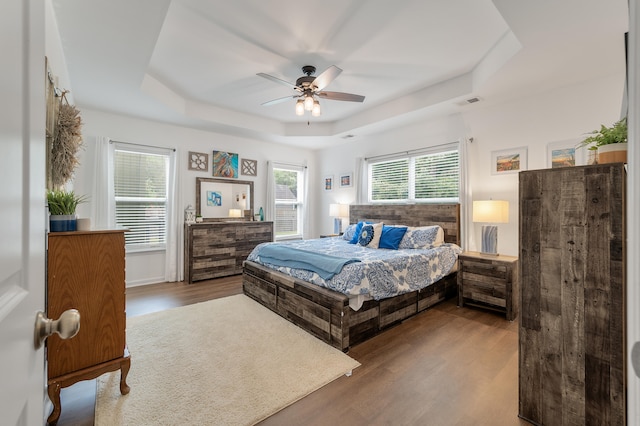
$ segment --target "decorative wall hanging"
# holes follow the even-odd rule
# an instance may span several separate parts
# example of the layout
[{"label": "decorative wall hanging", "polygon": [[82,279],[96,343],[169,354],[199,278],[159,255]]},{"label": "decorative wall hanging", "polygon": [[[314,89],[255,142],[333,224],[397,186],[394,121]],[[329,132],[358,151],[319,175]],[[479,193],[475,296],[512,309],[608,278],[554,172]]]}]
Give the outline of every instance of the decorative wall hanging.
[{"label": "decorative wall hanging", "polygon": [[47,69],[47,101],[46,124],[47,152],[47,189],[61,189],[73,176],[75,168],[79,165],[77,155],[83,144],[82,131],[82,120],[80,116],[80,112],[74,105],[70,105],[66,97],[67,91],[57,88],[52,73]]},{"label": "decorative wall hanging", "polygon": [[241,173],[244,175],[253,176],[257,176],[257,160],[243,159],[241,161]]},{"label": "decorative wall hanging", "polygon": [[208,171],[208,154],[204,153],[194,152],[189,151],[188,156],[188,170],[204,171]]},{"label": "decorative wall hanging", "polygon": [[238,178],[238,153],[233,153],[213,150],[213,177]]}]

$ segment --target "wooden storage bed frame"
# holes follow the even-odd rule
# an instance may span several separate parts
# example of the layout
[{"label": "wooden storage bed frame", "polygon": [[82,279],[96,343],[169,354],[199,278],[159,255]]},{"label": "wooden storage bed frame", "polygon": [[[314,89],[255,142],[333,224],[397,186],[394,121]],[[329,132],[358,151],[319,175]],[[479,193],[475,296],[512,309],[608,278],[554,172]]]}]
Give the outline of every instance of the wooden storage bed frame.
[{"label": "wooden storage bed frame", "polygon": [[[243,269],[243,290],[245,294],[325,342],[345,352],[352,346],[374,336],[389,327],[457,294],[456,273],[451,274],[430,286],[420,290],[378,301],[372,300],[366,301],[358,311],[351,310],[348,296],[286,275],[251,261],[245,261]],[[460,244],[460,223],[459,204],[418,204],[414,205],[350,205],[350,222],[355,223],[362,220],[414,226],[440,225],[445,231],[445,242]]]}]

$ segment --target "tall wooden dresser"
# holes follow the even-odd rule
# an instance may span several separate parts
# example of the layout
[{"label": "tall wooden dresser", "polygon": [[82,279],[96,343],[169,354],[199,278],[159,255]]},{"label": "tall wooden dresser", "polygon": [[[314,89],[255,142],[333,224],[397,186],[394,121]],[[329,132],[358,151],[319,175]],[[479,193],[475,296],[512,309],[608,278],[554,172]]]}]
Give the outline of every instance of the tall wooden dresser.
[{"label": "tall wooden dresser", "polygon": [[56,333],[47,339],[48,394],[55,408],[48,419],[48,424],[56,424],[61,411],[60,390],[79,381],[93,379],[107,372],[121,370],[120,390],[123,395],[129,392],[126,380],[130,365],[130,357],[126,347],[125,330],[126,324],[125,301],[125,243],[123,230],[56,232],[48,234],[47,269],[47,317],[57,319],[66,310],[74,308],[80,312],[80,329],[75,337],[63,341]]},{"label": "tall wooden dresser", "polygon": [[625,355],[626,351],[625,332],[625,190],[626,172],[622,163],[520,172],[520,255],[521,311],[519,329],[519,416],[535,424],[552,425],[583,424],[624,425],[626,416]]},{"label": "tall wooden dresser", "polygon": [[232,275],[241,274],[244,261],[257,244],[273,241],[273,222],[255,221],[220,221],[189,224],[185,224],[184,235],[185,239],[184,243],[185,253],[185,280],[190,283],[197,281]]}]

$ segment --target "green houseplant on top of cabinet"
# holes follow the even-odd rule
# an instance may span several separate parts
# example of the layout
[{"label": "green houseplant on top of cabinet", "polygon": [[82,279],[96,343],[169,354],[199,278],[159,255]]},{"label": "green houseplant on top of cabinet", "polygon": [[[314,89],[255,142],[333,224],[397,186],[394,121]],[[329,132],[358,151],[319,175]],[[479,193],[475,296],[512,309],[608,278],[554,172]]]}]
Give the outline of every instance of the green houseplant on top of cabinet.
[{"label": "green houseplant on top of cabinet", "polygon": [[76,231],[76,207],[87,200],[87,196],[78,196],[73,191],[57,190],[51,190],[47,192],[47,203],[50,215],[50,232],[72,231]]},{"label": "green houseplant on top of cabinet", "polygon": [[597,151],[597,160],[599,164],[620,162],[627,163],[627,119],[625,116],[610,127],[602,125],[600,129],[590,132],[590,136],[583,140],[578,146],[588,148],[588,149]]}]

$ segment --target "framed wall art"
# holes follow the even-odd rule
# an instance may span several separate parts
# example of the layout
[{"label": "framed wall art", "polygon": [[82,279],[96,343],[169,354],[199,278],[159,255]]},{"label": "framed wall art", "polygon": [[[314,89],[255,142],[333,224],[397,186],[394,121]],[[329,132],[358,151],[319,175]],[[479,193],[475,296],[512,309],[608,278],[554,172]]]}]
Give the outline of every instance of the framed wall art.
[{"label": "framed wall art", "polygon": [[188,154],[188,169],[198,171],[208,171],[208,154],[206,153],[193,152],[189,151]]},{"label": "framed wall art", "polygon": [[581,165],[585,165],[585,148],[578,148],[579,140],[577,139],[573,139],[569,140],[552,142],[547,145],[547,167],[551,168],[568,167]]},{"label": "framed wall art", "polygon": [[244,157],[241,161],[241,173],[242,175],[253,176],[257,176],[257,162],[256,160],[244,159]]},{"label": "framed wall art", "polygon": [[491,174],[504,174],[517,173],[524,170],[527,170],[527,147],[520,147],[518,148],[514,148],[497,151],[493,151],[491,154]]},{"label": "framed wall art", "polygon": [[331,191],[333,188],[334,183],[334,179],[333,175],[327,175],[326,177],[325,175],[323,182],[323,186],[325,191]]},{"label": "framed wall art", "polygon": [[221,151],[217,151],[213,150],[213,177],[234,178],[238,178],[238,153],[233,153]]},{"label": "framed wall art", "polygon": [[341,173],[339,176],[339,184],[340,188],[343,188],[352,187],[353,183],[353,176],[351,172],[344,172],[346,173]]}]

